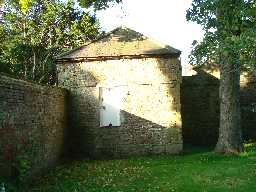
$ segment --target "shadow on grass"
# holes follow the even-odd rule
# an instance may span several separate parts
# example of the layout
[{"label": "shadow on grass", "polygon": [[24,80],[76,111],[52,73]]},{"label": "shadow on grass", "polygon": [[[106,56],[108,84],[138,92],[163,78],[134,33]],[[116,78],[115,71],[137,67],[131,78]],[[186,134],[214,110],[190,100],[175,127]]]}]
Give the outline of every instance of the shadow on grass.
[{"label": "shadow on grass", "polygon": [[188,144],[184,144],[183,149],[183,154],[186,155],[195,154],[199,154],[208,152],[212,152],[214,149],[214,147],[212,146],[203,147],[195,145]]}]

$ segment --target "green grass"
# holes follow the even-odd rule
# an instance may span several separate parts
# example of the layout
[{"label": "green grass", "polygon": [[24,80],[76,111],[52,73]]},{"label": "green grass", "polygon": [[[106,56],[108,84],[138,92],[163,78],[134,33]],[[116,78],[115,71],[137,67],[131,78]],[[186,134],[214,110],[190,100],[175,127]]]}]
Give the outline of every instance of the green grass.
[{"label": "green grass", "polygon": [[127,159],[119,160],[91,161],[85,160],[70,162],[59,167],[45,176],[37,180],[33,187],[24,191],[39,192],[134,192],[132,191],[141,192],[177,192],[220,192],[231,191],[252,192],[256,192],[256,146],[247,144],[245,152],[238,156],[227,156],[217,155],[212,152],[201,150],[195,150],[191,153],[182,155],[170,156],[139,157]]}]

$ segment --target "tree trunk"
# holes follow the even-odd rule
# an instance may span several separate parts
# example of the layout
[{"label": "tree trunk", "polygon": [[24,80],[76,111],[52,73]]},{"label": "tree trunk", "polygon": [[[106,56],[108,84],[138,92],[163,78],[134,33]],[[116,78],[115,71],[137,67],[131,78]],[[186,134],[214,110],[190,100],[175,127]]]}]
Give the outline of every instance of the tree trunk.
[{"label": "tree trunk", "polygon": [[235,64],[235,62],[232,62],[226,57],[220,67],[220,88],[219,92],[220,98],[220,120],[219,135],[218,142],[214,150],[219,153],[230,154],[237,154],[243,150],[242,143],[242,135],[240,121],[240,93],[239,95],[240,89],[240,68],[239,64]]},{"label": "tree trunk", "polygon": [[36,54],[34,48],[32,49],[33,55],[33,61],[32,74],[32,80],[35,81],[35,77],[36,65]]}]

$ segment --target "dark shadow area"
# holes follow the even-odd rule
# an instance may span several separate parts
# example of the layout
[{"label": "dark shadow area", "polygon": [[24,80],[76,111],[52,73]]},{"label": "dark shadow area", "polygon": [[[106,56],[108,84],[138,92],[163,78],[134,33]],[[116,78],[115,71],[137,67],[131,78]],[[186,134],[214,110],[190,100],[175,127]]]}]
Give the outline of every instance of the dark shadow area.
[{"label": "dark shadow area", "polygon": [[180,131],[179,129],[172,127],[166,127],[153,122],[130,113],[126,111],[122,110],[121,114],[123,121],[120,127],[97,127],[97,133],[98,133],[95,137],[95,158],[103,158],[107,157],[116,158],[120,158],[133,156],[166,154],[175,153],[179,153],[182,146],[181,135],[179,135]]},{"label": "dark shadow area", "polygon": [[255,79],[249,78],[248,77],[248,82],[244,84],[241,84],[240,100],[241,108],[241,122],[243,133],[243,138],[248,141],[248,140],[252,140],[255,141],[256,139],[256,92],[256,83]]},{"label": "dark shadow area", "polygon": [[[219,119],[219,80],[210,74],[198,68],[199,69],[194,69],[197,71],[197,75],[183,77],[182,81],[181,92],[181,107],[182,119],[183,139],[185,146],[195,145],[196,146],[207,146],[214,147],[217,142],[218,137]],[[255,79],[250,74],[247,78],[249,82],[241,82],[240,98],[241,110],[241,123],[243,135],[243,139],[247,141],[250,140],[256,140],[256,120],[255,116],[256,110],[256,83]]]},{"label": "dark shadow area", "polygon": [[52,88],[31,83],[3,76],[0,77],[0,184],[1,182],[1,176],[21,184],[24,181],[33,182],[32,179],[46,172],[57,164],[59,159],[63,154],[65,141],[64,136],[66,129],[66,119],[67,121],[65,104],[66,98],[66,91],[61,89]]},{"label": "dark shadow area", "polygon": [[[183,149],[183,154],[184,156],[194,154],[200,154],[208,152],[212,152],[214,150],[213,146],[207,146],[193,145],[185,143],[184,142]],[[183,139],[184,141],[184,138]]]},{"label": "dark shadow area", "polygon": [[[69,81],[69,89],[67,98],[68,120],[68,128],[66,136],[66,152],[64,156],[65,159],[77,159],[81,158],[88,157],[92,154],[94,145],[95,133],[95,127],[97,127],[99,122],[98,116],[99,112],[99,99],[94,97],[93,93],[99,80],[90,72],[86,71],[80,71],[77,75],[77,77]],[[78,81],[82,79],[84,81]]]},{"label": "dark shadow area", "polygon": [[197,70],[197,75],[185,77],[184,76],[182,80],[181,91],[181,106],[182,124],[183,140],[185,144],[193,145],[206,146],[214,146],[217,142],[219,122],[219,80],[213,76],[207,73],[202,70]]}]

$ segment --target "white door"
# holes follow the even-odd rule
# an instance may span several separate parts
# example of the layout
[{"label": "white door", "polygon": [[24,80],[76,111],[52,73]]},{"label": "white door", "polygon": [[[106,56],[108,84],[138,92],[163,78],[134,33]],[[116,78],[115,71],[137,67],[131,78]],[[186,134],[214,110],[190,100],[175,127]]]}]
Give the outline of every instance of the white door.
[{"label": "white door", "polygon": [[108,126],[119,126],[121,125],[120,118],[120,112],[122,101],[122,92],[121,88],[117,87],[118,88],[110,88],[100,87],[100,125],[101,127]]}]

